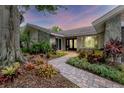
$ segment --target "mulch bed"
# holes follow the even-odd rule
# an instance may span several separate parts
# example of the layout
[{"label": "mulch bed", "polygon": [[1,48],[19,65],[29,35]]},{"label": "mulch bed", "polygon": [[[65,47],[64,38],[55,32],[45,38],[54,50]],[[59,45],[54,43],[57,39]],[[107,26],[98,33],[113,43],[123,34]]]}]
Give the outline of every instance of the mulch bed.
[{"label": "mulch bed", "polygon": [[1,89],[2,87],[5,88],[5,87],[8,88],[77,88],[78,86],[74,84],[65,78],[61,75],[59,74],[55,76],[50,79],[41,78],[41,77],[34,75],[36,74],[32,71],[26,71],[26,72],[18,76],[20,77],[16,78],[14,78],[16,79],[12,82],[5,83],[1,85],[0,84]]},{"label": "mulch bed", "polygon": [[20,67],[21,73],[17,78],[15,78],[13,82],[8,82],[0,85],[0,88],[77,88],[79,87],[68,80],[60,74],[59,73],[55,76],[49,79],[47,79],[37,76],[34,70],[29,71],[25,70],[23,64],[21,68]]}]

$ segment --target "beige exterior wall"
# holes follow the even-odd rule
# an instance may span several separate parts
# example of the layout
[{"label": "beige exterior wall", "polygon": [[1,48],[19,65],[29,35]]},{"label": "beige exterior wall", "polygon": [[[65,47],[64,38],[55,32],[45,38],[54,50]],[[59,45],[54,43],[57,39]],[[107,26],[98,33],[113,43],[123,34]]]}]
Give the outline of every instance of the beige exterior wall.
[{"label": "beige exterior wall", "polygon": [[77,37],[77,50],[78,52],[81,48],[82,50],[82,45],[81,36]]},{"label": "beige exterior wall", "polygon": [[97,37],[98,49],[104,48],[104,33],[101,33],[97,35]]},{"label": "beige exterior wall", "polygon": [[62,50],[66,50],[66,39],[64,38],[60,39],[62,40],[61,46]]},{"label": "beige exterior wall", "polygon": [[30,31],[30,35],[29,33],[30,37],[31,44],[32,42],[37,43],[38,41],[38,31]]}]

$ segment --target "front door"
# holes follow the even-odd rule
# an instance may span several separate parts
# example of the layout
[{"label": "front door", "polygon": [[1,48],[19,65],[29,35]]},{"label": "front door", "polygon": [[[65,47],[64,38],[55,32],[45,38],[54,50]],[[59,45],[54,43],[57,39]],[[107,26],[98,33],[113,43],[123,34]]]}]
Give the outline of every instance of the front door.
[{"label": "front door", "polygon": [[71,39],[66,39],[66,50],[76,50],[77,48],[77,39],[75,38],[69,38]]},{"label": "front door", "polygon": [[61,50],[61,39],[60,38],[56,38],[56,46],[57,50]]}]

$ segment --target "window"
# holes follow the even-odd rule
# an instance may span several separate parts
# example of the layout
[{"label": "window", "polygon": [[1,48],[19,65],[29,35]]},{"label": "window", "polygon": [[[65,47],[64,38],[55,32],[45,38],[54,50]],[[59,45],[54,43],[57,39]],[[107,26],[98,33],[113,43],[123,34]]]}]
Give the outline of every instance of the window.
[{"label": "window", "polygon": [[85,36],[84,45],[86,48],[95,48],[97,44],[97,41],[95,36],[87,36],[86,38]]},{"label": "window", "polygon": [[69,40],[70,48],[74,47],[72,45],[72,40]]},{"label": "window", "polygon": [[78,40],[74,39],[74,48],[77,48],[77,41]]}]

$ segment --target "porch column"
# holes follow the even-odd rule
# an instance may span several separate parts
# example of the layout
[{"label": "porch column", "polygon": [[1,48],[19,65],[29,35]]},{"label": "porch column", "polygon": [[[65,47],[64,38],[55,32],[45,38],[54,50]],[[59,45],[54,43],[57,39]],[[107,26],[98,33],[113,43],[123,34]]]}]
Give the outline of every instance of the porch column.
[{"label": "porch column", "polygon": [[64,50],[65,50],[66,45],[66,41],[65,38],[60,39],[62,40],[61,44],[62,42],[61,46],[61,49]]}]

